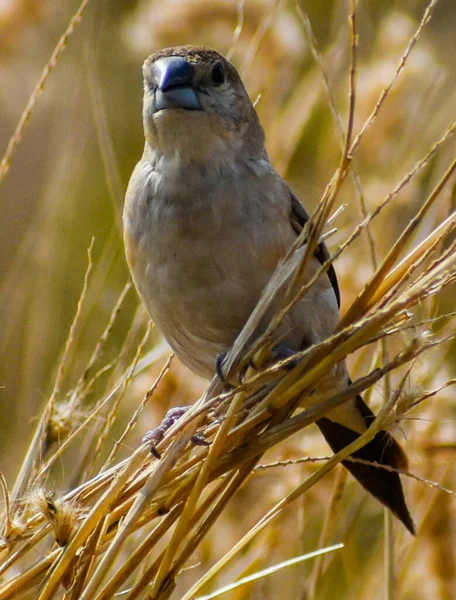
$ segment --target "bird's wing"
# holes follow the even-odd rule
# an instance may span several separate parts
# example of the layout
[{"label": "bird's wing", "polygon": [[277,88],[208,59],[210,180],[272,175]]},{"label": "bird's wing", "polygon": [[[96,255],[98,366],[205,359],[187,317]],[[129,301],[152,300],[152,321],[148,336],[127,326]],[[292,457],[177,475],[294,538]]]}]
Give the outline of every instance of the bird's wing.
[{"label": "bird's wing", "polygon": [[[310,219],[309,215],[299,200],[289,188],[289,192],[291,204],[291,225],[298,235],[306,223]],[[338,306],[340,309],[340,292],[336,274],[333,264],[331,264],[328,269],[327,273],[336,297]],[[315,256],[322,265],[331,257],[325,244],[322,242],[316,247]]]},{"label": "bird's wing", "polygon": [[[361,484],[367,490],[394,513],[411,533],[416,533],[412,518],[407,508],[400,480],[398,473],[379,468],[367,462],[376,462],[397,469],[405,469],[407,465],[407,459],[403,450],[396,440],[387,431],[380,431],[369,443],[351,456],[365,461],[359,463],[347,461],[342,461],[344,465]],[[327,417],[323,417],[316,422],[334,453],[339,451],[359,437],[359,433]],[[298,235],[310,217],[296,196],[289,190],[291,205],[291,224]],[[358,395],[353,401],[349,401],[345,407],[361,414],[367,428],[375,417],[370,409]],[[336,297],[338,306],[340,307],[340,293],[336,274],[332,263],[327,272]],[[320,243],[314,254],[322,265],[331,257],[324,243]]]}]

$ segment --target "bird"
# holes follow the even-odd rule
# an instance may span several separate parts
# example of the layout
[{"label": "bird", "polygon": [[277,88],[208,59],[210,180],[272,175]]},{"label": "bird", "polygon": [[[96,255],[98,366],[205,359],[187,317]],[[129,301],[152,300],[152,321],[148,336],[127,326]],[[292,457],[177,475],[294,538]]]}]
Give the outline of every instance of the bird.
[{"label": "bird", "polygon": [[[257,114],[235,66],[216,50],[201,46],[176,46],[158,51],[146,59],[142,69],[144,89],[143,103],[144,151],[131,176],[126,193],[123,215],[123,230],[127,262],[137,290],[152,319],[180,360],[198,375],[210,378],[215,374],[218,357],[225,355],[249,318],[271,276],[309,219],[308,214],[289,186],[271,165],[265,147],[265,135]],[[340,292],[333,264],[317,278],[304,296],[287,314],[275,332],[277,354],[296,353],[328,338],[335,330],[340,320]],[[415,526],[407,506],[398,470],[407,470],[407,457],[401,446],[389,432],[381,431],[361,449],[351,454],[361,462],[346,460],[342,463],[364,488],[384,505],[415,535]],[[360,436],[375,417],[360,395],[318,419],[317,424],[332,450],[338,452]],[[305,284],[331,255],[323,242],[318,245],[302,276],[301,284]],[[345,362],[341,360],[334,378],[342,388],[351,385]],[[280,300],[280,293],[255,332],[256,337],[264,332]],[[381,464],[396,470],[383,469],[368,462]]]}]

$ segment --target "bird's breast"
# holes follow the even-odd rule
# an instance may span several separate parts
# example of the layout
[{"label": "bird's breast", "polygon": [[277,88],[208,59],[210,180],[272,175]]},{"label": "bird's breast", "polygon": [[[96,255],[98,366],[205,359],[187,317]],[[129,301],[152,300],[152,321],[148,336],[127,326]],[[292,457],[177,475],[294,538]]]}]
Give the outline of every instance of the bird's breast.
[{"label": "bird's breast", "polygon": [[[217,353],[228,349],[247,320],[277,264],[293,241],[294,235],[289,223],[286,201],[278,179],[272,176],[270,182],[261,181],[255,173],[234,171],[230,176],[217,177],[213,174],[176,183],[174,179],[168,181],[156,173],[150,174],[148,186],[133,185],[133,192],[129,189],[124,215],[127,255],[136,285],[151,315],[174,349],[190,367],[205,375],[208,369],[213,373],[213,362]],[[190,356],[199,353],[206,356],[207,369],[194,365]]]}]

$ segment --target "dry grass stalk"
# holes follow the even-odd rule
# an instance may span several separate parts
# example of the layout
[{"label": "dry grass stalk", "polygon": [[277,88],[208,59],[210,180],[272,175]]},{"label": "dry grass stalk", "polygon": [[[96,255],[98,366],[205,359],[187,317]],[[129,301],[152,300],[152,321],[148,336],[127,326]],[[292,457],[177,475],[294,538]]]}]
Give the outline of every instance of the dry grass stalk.
[{"label": "dry grass stalk", "polygon": [[30,119],[37,101],[42,92],[47,81],[58,61],[61,54],[65,48],[69,38],[73,33],[75,28],[81,22],[83,14],[88,4],[89,0],[82,0],[78,9],[71,19],[68,26],[60,38],[36,85],[22,114],[15,131],[11,137],[8,146],[0,164],[0,185],[3,180],[9,168],[11,160],[17,146],[21,141],[23,132]]},{"label": "dry grass stalk", "polygon": [[[395,371],[402,377],[394,392],[389,394],[372,425],[358,440],[334,456],[325,457],[323,465],[276,501],[233,547],[187,590],[180,599],[210,598],[216,595],[199,596],[231,560],[240,559],[248,545],[342,460],[371,440],[380,429],[392,427],[413,408],[455,382],[450,378],[432,390],[424,390],[407,397],[406,383],[419,357],[455,339],[454,312],[429,318],[418,310],[456,282],[456,254],[453,239],[456,228],[456,212],[445,217],[412,248],[416,230],[425,232],[426,218],[452,180],[456,166],[454,159],[350,307],[331,338],[298,354],[300,361],[289,370],[283,368],[289,360],[273,366],[267,364],[270,332],[312,284],[297,290],[296,281],[328,227],[346,177],[351,173],[353,156],[389,96],[437,2],[431,1],[392,78],[356,137],[353,131],[356,101],[357,43],[355,2],[351,12],[351,60],[347,128],[340,163],[310,221],[273,276],[262,297],[225,361],[225,375],[243,372],[242,384],[227,393],[215,377],[204,394],[158,443],[159,460],[153,457],[147,444],[142,444],[121,461],[116,458],[138,421],[142,409],[161,385],[170,365],[170,356],[120,435],[115,430],[122,400],[140,372],[163,358],[163,346],[141,359],[150,330],[141,330],[141,317],[134,321],[128,343],[133,347],[139,331],[143,338],[128,366],[120,369],[88,412],[82,405],[103,379],[109,364],[94,372],[130,287],[124,288],[80,377],[64,377],[71,360],[72,346],[83,312],[92,267],[91,254],[80,302],[51,394],[11,494],[4,479],[0,478],[5,504],[0,563],[0,600],[15,598],[107,600],[122,592],[128,600],[146,597],[164,600],[173,594],[180,574],[230,501],[251,475],[264,452],[315,422],[330,409],[367,390]],[[365,371],[347,391],[318,393],[319,383],[340,360],[376,342],[411,333],[380,365]],[[340,257],[363,232],[374,227],[379,216],[440,151],[455,130],[454,122],[421,160],[417,161],[394,189],[351,232],[314,279]],[[65,451],[79,445],[83,448],[72,488],[61,495],[46,490],[46,480]],[[264,336],[249,347],[248,339],[280,288],[288,284],[285,301]],[[340,499],[340,485],[336,486],[319,544],[329,543]],[[324,566],[320,561],[314,568],[311,586],[314,597]],[[405,474],[451,495],[455,492],[424,477]],[[252,46],[251,62],[269,20],[263,20]],[[196,432],[203,434],[209,446],[194,446],[190,439]],[[117,441],[98,468],[99,457],[115,434]],[[64,412],[66,427],[59,426],[57,435],[51,425]],[[448,331],[435,335],[430,329],[443,320]],[[307,410],[294,415],[298,397]],[[260,369],[248,367],[253,357]],[[101,417],[103,421],[101,434],[96,422]],[[240,7],[239,33],[242,28],[242,11]]]},{"label": "dry grass stalk", "polygon": [[[397,330],[407,326],[409,318],[403,316],[425,299],[438,293],[456,280],[456,257],[452,247],[439,253],[442,239],[455,231],[455,216],[445,222],[437,235],[433,232],[406,257],[407,272],[418,260],[423,270],[415,280],[403,277],[403,269],[394,267],[392,260],[379,268],[383,286],[376,285],[374,301],[365,293],[356,300],[356,316],[330,339],[302,353],[302,361],[288,373],[275,366],[254,374],[237,390],[217,397],[223,408],[217,408],[218,423],[201,421],[214,403],[213,392],[218,386],[216,379],[211,383],[210,390],[181,420],[157,447],[163,458],[156,462],[144,444],[129,459],[87,481],[74,492],[52,502],[74,503],[76,528],[73,536],[62,549],[54,551],[32,567],[0,587],[0,598],[16,597],[48,572],[39,600],[53,598],[72,570],[84,569],[84,586],[78,579],[80,599],[108,597],[101,586],[128,537],[140,527],[157,522],[152,539],[156,543],[165,533],[164,522],[169,527],[178,519],[171,541],[153,571],[155,578],[155,597],[166,598],[173,588],[173,580],[198,541],[267,448],[324,414],[324,410],[366,388],[390,370],[413,361],[425,350],[444,341],[432,338],[416,338],[386,366],[373,372],[346,392],[327,398],[313,396],[313,391],[324,374],[340,360],[382,334],[386,327],[400,318]],[[393,418],[398,396],[393,395],[368,431],[357,442],[334,457],[272,509],[220,563],[186,597],[191,598],[247,543],[336,464],[370,439]],[[16,501],[9,513],[9,533],[5,541],[5,548],[23,544],[22,538],[35,535],[38,543],[43,525],[50,534],[53,528],[51,515]],[[315,405],[313,409],[279,425],[297,396]],[[198,425],[212,443],[208,448],[193,448],[189,441]],[[119,588],[139,563],[127,560],[115,581]],[[242,408],[266,381],[265,396],[247,412]],[[200,504],[205,488],[221,477],[220,484],[214,488],[210,503]],[[22,530],[12,536],[11,522],[18,510],[23,520]],[[298,269],[305,256],[297,248],[291,255]],[[433,262],[422,263],[423,252],[435,254]],[[260,314],[272,295],[266,294],[258,306]],[[9,568],[24,555],[19,551],[9,562]],[[37,472],[31,472],[24,488],[36,480]],[[278,269],[278,273],[289,272],[286,260]],[[448,171],[436,188],[440,190],[448,178]],[[94,547],[102,560],[93,557]],[[97,499],[90,510],[91,498]],[[147,551],[151,551],[152,545],[148,540]],[[115,593],[110,582],[109,593]],[[132,375],[125,374],[124,383]]]}]

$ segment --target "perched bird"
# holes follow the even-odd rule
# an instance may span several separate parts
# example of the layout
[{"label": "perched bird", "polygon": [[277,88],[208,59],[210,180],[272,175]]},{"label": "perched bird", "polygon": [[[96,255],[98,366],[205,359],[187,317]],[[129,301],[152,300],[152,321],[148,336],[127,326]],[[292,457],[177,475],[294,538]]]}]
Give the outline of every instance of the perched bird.
[{"label": "perched bird", "polygon": [[[153,320],[179,358],[194,372],[205,377],[213,377],[217,356],[227,352],[249,317],[278,263],[284,256],[309,218],[303,206],[270,164],[264,145],[264,132],[236,68],[216,51],[205,47],[182,46],[162,50],[150,56],[143,65],[144,89],[143,118],[146,148],[131,177],[127,191],[123,218],[126,255],[136,287]],[[335,272],[332,265],[287,315],[276,332],[281,348],[295,352],[326,339],[338,325],[340,296]],[[412,534],[416,530],[406,505],[399,474],[367,464],[344,461],[345,466],[365,488],[396,515]],[[333,451],[338,452],[365,431],[375,416],[359,396],[321,418],[317,424]],[[401,469],[406,468],[407,460],[401,447],[387,431],[380,431],[373,440],[352,456]],[[302,284],[309,280],[330,254],[321,243],[303,275]],[[338,367],[339,386],[348,386],[350,381],[343,361]],[[272,313],[266,316],[257,333],[264,332]]]}]

